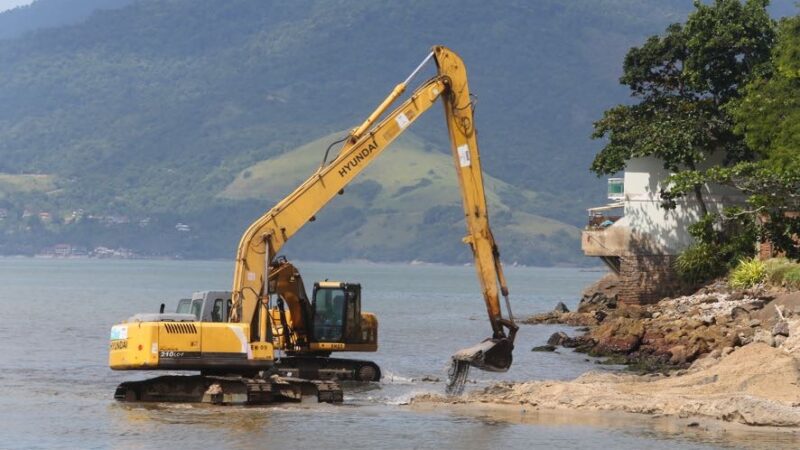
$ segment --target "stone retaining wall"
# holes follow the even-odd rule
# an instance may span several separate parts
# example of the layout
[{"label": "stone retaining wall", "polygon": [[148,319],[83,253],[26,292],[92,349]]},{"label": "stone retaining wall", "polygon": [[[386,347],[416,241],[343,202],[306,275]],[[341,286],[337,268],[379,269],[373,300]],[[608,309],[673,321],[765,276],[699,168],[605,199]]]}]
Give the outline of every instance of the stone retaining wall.
[{"label": "stone retaining wall", "polygon": [[675,255],[627,255],[621,257],[621,263],[619,276],[620,284],[619,299],[621,303],[632,305],[642,305],[655,303],[665,297],[680,295],[680,288],[676,288],[681,285],[673,266]]}]

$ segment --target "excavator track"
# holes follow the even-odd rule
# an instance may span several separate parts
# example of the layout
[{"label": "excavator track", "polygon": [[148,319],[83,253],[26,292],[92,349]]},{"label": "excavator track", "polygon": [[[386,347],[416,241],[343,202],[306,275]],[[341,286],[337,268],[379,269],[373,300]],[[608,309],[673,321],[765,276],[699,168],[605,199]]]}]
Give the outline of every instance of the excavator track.
[{"label": "excavator track", "polygon": [[292,377],[271,376],[249,378],[238,376],[189,375],[167,375],[145,380],[120,383],[114,394],[115,399],[124,402],[168,402],[254,405],[305,401],[314,399],[319,402],[330,403],[340,403],[344,400],[341,387],[337,382],[329,380],[311,380]]},{"label": "excavator track", "polygon": [[275,363],[281,376],[294,377],[311,380],[348,380],[364,382],[376,382],[380,380],[382,374],[379,366],[371,361],[339,358],[300,356],[291,356],[282,358]]}]

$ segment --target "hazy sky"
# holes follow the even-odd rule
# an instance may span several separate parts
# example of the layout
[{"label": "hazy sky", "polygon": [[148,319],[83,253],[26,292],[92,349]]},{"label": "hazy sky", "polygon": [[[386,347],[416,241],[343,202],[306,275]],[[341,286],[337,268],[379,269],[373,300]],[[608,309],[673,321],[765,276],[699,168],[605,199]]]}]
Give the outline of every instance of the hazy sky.
[{"label": "hazy sky", "polygon": [[29,4],[33,2],[33,0],[0,0],[0,12],[13,8],[17,6]]}]

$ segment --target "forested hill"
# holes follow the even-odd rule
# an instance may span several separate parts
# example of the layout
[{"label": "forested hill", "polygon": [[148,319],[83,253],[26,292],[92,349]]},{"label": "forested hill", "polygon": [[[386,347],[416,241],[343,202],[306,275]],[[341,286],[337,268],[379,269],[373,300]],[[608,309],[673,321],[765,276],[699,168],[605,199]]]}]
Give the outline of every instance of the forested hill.
[{"label": "forested hill", "polygon": [[[6,214],[0,252],[36,251],[36,246],[73,240],[87,246],[150,243],[145,252],[199,256],[228,256],[245,223],[275,199],[231,200],[219,194],[246,168],[333,132],[355,126],[425,56],[432,44],[444,44],[459,52],[467,64],[473,93],[477,95],[477,119],[484,167],[494,177],[537,194],[525,212],[579,226],[586,207],[603,199],[604,185],[586,170],[599,144],[590,141],[591,125],[606,107],[626,99],[617,82],[625,50],[672,22],[683,20],[692,3],[686,0],[553,0],[492,2],[448,0],[387,1],[141,0],[120,8],[96,11],[80,23],[33,32],[0,41],[0,211]],[[91,216],[114,224],[120,216],[132,223],[148,218],[169,228],[180,220],[193,229],[174,239],[144,225],[124,232],[86,231],[77,219]],[[446,134],[440,112],[432,112],[413,129],[432,151],[447,151]],[[579,261],[577,244],[547,263]],[[530,235],[532,246],[547,235]],[[351,257],[345,248],[334,257]],[[534,255],[522,262],[543,262]],[[383,259],[397,259],[389,249]]]},{"label": "forested hill", "polygon": [[5,39],[18,37],[27,32],[34,31],[38,29],[74,24],[86,19],[94,12],[101,9],[112,9],[132,3],[135,0],[38,0],[28,5],[17,7],[0,15],[0,39]]}]

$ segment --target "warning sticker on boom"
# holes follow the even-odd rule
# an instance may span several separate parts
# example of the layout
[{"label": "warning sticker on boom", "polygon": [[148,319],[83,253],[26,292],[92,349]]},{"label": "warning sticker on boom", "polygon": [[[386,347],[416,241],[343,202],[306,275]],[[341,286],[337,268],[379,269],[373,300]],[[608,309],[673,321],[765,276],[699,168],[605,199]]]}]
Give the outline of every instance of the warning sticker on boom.
[{"label": "warning sticker on boom", "polygon": [[402,129],[406,128],[410,123],[410,122],[409,118],[403,113],[399,113],[395,120],[400,127]]},{"label": "warning sticker on boom", "polygon": [[471,165],[469,148],[467,144],[457,147],[457,151],[459,159],[460,167],[468,167]]}]

